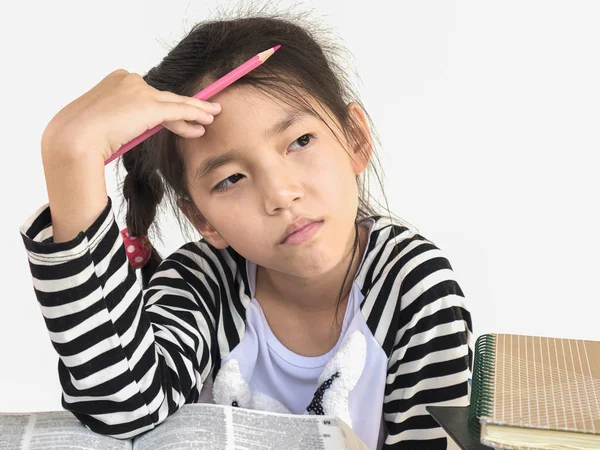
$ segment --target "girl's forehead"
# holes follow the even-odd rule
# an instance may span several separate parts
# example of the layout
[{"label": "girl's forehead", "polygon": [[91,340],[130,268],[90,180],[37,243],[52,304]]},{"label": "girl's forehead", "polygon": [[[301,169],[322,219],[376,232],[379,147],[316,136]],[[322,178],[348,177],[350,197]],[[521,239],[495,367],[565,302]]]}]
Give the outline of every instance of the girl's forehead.
[{"label": "girl's forehead", "polygon": [[222,107],[221,112],[215,116],[215,121],[207,126],[207,131],[203,138],[211,136],[226,139],[258,133],[263,134],[267,138],[272,138],[278,133],[294,124],[310,121],[319,123],[328,116],[315,100],[306,97],[297,99],[287,99],[268,94],[250,86],[230,86],[210,99],[210,101],[220,103]]},{"label": "girl's forehead", "polygon": [[286,100],[275,94],[269,94],[251,86],[234,86],[229,87],[212,97],[209,101],[221,103],[222,107],[222,112],[230,114],[247,115],[251,113],[261,115],[280,114],[280,115],[293,113],[302,108],[293,105],[294,101]]},{"label": "girl's forehead", "polygon": [[241,147],[252,143],[257,144],[274,139],[288,129],[296,125],[305,124],[310,121],[313,127],[327,126],[321,122],[319,117],[328,117],[320,112],[306,108],[295,107],[287,102],[253,88],[244,86],[230,86],[210,99],[211,102],[219,102],[222,107],[221,112],[216,115],[213,123],[207,125],[205,133],[202,137],[195,139],[184,139],[183,150],[197,150],[201,147],[210,153],[226,151],[224,149]]}]

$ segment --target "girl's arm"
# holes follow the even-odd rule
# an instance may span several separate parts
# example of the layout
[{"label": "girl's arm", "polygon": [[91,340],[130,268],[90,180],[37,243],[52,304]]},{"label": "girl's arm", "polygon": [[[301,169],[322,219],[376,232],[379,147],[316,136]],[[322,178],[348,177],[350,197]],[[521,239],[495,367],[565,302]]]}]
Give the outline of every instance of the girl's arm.
[{"label": "girl's arm", "polygon": [[436,246],[418,235],[412,240],[419,245],[412,247],[411,256],[403,255],[407,261],[397,276],[401,283],[395,310],[385,341],[384,349],[389,357],[383,409],[388,435],[383,449],[446,449],[446,434],[425,409],[426,405],[468,406],[468,381],[471,377],[472,363],[472,326],[470,314],[465,307],[463,292],[456,281],[450,263]]},{"label": "girl's arm", "polygon": [[90,90],[61,109],[45,128],[41,141],[41,151],[53,225],[53,242],[70,241],[89,226],[100,213],[106,203],[107,195],[103,163],[125,144],[149,129],[161,124],[179,136],[198,138],[204,134],[204,127],[193,126],[189,121],[204,125],[212,123],[215,114],[220,113],[220,107],[194,98],[158,90],[148,85],[140,75],[122,70],[115,70]]},{"label": "girl's arm", "polygon": [[35,290],[53,345],[59,356],[59,376],[63,391],[62,405],[93,431],[119,438],[129,438],[156,426],[185,403],[197,400],[200,389],[213,368],[217,347],[215,333],[217,312],[211,297],[210,279],[188,254],[184,259],[176,254],[162,262],[146,291],[142,291],[130,264],[108,199],[103,211],[90,227],[70,241],[59,243],[52,242],[52,225],[49,208],[41,208],[21,229],[29,260]]},{"label": "girl's arm", "polygon": [[[63,392],[63,406],[72,412],[92,430],[117,437],[127,438],[154,427],[188,400],[193,401],[213,365],[215,315],[210,312],[197,290],[183,281],[182,266],[166,260],[147,293],[143,293],[126,256],[126,251],[112,212],[104,177],[104,162],[124,144],[158,124],[183,137],[201,137],[205,129],[188,123],[209,124],[221,108],[194,98],[158,90],[148,85],[140,75],[117,69],[87,92],[61,109],[48,124],[42,136],[41,149],[50,206],[40,210],[20,229],[28,254],[36,294],[53,344],[59,355],[59,374]],[[185,309],[170,308],[168,304],[185,304]],[[164,301],[164,307],[155,306]]]}]

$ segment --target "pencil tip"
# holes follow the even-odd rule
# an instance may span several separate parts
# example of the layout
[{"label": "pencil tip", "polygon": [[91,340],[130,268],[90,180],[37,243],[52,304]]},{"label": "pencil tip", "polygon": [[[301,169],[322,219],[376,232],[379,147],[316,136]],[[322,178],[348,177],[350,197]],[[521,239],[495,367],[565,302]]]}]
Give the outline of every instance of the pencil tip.
[{"label": "pencil tip", "polygon": [[278,45],[274,47],[273,50],[276,51],[282,46],[280,45]]}]

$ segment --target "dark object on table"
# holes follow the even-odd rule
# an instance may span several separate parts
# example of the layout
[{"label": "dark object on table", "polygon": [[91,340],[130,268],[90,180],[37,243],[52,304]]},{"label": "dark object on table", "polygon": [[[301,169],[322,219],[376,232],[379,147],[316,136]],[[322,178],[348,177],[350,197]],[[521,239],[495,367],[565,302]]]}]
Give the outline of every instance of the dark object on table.
[{"label": "dark object on table", "polygon": [[468,430],[469,406],[460,407],[426,406],[426,409],[431,415],[457,444],[463,450],[490,450],[490,447],[485,446],[475,439],[471,437]]}]

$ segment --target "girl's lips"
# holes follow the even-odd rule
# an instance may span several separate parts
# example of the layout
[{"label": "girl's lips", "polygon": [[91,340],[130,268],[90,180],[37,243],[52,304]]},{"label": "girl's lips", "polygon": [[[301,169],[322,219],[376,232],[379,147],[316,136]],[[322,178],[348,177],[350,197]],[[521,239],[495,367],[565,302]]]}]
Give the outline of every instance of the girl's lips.
[{"label": "girl's lips", "polygon": [[303,243],[307,241],[318,232],[322,225],[324,221],[317,221],[308,224],[300,229],[289,235],[282,243],[282,245],[298,245]]}]

